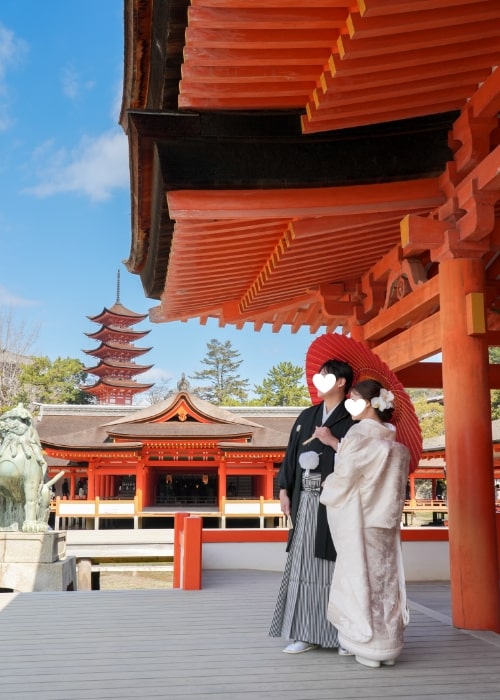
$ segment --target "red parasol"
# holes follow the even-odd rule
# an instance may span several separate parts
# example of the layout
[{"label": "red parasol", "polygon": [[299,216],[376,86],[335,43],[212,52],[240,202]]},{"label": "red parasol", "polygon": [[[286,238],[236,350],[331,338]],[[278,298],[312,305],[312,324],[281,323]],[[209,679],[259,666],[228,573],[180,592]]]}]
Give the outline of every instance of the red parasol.
[{"label": "red parasol", "polygon": [[312,402],[317,403],[321,400],[318,396],[312,380],[314,375],[327,360],[334,359],[346,362],[354,369],[354,383],[366,379],[375,379],[394,394],[395,400],[395,408],[391,422],[396,426],[397,439],[408,447],[411,455],[410,472],[414,471],[418,465],[422,452],[422,438],[419,420],[412,402],[404,387],[394,372],[374,353],[361,343],[347,336],[335,333],[326,333],[314,340],[307,351],[306,358],[306,379]]}]

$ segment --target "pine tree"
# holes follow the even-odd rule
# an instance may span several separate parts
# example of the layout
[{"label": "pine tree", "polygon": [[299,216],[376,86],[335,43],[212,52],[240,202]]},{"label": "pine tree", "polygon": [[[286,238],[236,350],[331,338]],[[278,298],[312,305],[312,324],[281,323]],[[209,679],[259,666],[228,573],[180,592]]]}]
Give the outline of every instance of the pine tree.
[{"label": "pine tree", "polygon": [[196,386],[193,390],[199,397],[212,403],[218,405],[244,402],[248,395],[249,383],[247,379],[243,379],[236,373],[243,360],[239,359],[239,352],[233,348],[230,341],[223,343],[213,338],[207,345],[208,351],[206,357],[201,361],[207,368],[190,376],[195,381],[207,382],[202,386]]},{"label": "pine tree", "polygon": [[260,405],[271,406],[302,406],[310,404],[310,398],[307,388],[304,383],[304,373],[302,368],[287,361],[284,361],[271,368],[261,384],[254,387]]}]

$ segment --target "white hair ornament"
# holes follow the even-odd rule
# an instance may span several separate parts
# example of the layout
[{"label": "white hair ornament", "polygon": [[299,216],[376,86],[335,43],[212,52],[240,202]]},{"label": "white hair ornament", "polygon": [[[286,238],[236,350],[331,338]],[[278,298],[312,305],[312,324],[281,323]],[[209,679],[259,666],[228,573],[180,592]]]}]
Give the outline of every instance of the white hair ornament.
[{"label": "white hair ornament", "polygon": [[394,408],[394,394],[390,391],[386,389],[382,388],[378,397],[371,398],[371,404],[373,408],[383,411],[386,409]]}]

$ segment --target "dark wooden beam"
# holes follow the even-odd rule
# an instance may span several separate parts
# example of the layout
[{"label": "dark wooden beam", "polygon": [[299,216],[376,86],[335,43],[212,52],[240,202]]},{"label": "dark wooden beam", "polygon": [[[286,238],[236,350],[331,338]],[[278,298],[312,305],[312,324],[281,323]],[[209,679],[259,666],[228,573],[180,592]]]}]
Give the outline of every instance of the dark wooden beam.
[{"label": "dark wooden beam", "polygon": [[455,113],[306,136],[301,133],[299,113],[206,113],[202,114],[158,113],[130,111],[127,118],[133,123],[140,138],[153,139],[158,156],[165,190],[174,189],[210,189],[315,187],[386,182],[432,176],[441,173],[446,162],[453,158],[448,146],[448,135]]}]

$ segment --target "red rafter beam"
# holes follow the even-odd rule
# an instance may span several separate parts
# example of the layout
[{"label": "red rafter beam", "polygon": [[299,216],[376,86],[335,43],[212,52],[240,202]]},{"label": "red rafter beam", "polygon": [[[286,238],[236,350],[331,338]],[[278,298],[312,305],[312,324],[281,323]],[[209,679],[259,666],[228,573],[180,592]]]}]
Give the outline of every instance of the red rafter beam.
[{"label": "red rafter beam", "polygon": [[440,189],[438,178],[429,178],[424,180],[411,180],[388,183],[325,188],[270,190],[206,191],[180,190],[167,192],[167,198],[171,217],[177,221],[225,219],[247,218],[252,214],[257,218],[295,218],[317,216],[342,215],[389,211],[412,210],[416,207],[423,208],[433,208],[443,203],[444,197]]}]

